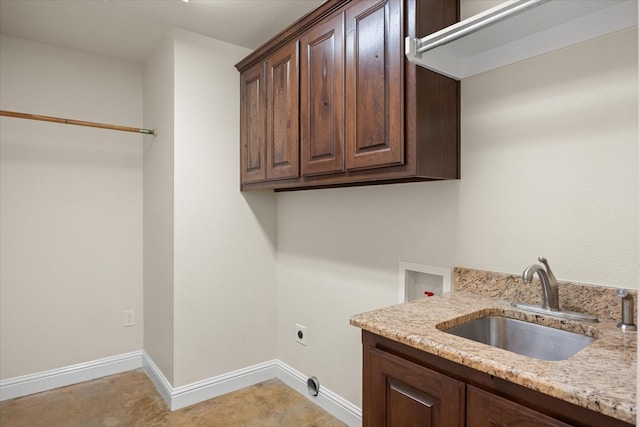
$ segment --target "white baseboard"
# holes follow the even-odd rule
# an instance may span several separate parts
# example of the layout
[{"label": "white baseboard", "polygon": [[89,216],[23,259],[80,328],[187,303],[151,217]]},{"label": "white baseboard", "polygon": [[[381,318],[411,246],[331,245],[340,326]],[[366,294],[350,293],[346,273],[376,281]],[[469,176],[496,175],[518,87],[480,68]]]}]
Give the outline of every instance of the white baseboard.
[{"label": "white baseboard", "polygon": [[103,377],[135,369],[142,367],[142,350],[123,354],[65,367],[12,378],[0,381],[0,401],[11,399],[57,388]]},{"label": "white baseboard", "polygon": [[361,409],[321,385],[319,394],[315,397],[309,395],[307,388],[307,377],[281,361],[276,359],[177,388],[173,388],[148,355],[143,353],[143,366],[148,375],[171,410],[176,410],[234,391],[272,379],[277,378],[350,427],[361,427],[362,417]]},{"label": "white baseboard", "polygon": [[143,366],[146,372],[171,410],[176,410],[234,391],[277,377],[277,366],[275,361],[266,362],[224,374],[176,388],[172,387],[169,382],[148,355],[143,353]]},{"label": "white baseboard", "polygon": [[171,411],[188,406],[271,379],[277,378],[320,407],[351,427],[361,427],[362,414],[361,409],[321,385],[318,396],[312,397],[307,391],[307,377],[281,361],[276,359],[179,387],[174,388],[146,352],[138,351],[66,367],[0,381],[0,401],[28,395],[135,369],[143,368]]},{"label": "white baseboard", "polygon": [[331,391],[320,384],[319,394],[314,397],[309,394],[307,386],[307,377],[283,362],[277,360],[278,368],[278,378],[290,387],[295,390],[326,411],[346,424],[350,427],[360,427],[362,423],[362,412],[360,408]]}]

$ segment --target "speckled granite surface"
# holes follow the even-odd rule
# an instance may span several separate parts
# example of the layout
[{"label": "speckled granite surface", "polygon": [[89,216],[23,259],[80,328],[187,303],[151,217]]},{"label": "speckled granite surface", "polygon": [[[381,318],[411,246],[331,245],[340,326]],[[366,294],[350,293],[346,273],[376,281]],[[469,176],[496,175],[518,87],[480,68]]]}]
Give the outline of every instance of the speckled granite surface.
[{"label": "speckled granite surface", "polygon": [[[542,298],[542,288],[537,276],[530,285],[524,283],[521,275],[517,275],[455,267],[453,271],[453,292],[467,292],[505,299],[510,301],[534,304],[541,304]],[[621,299],[615,295],[615,288],[568,282],[558,280],[560,308],[567,310],[592,314],[600,319],[621,320]],[[629,293],[634,297],[635,307],[638,307],[637,291],[629,289]],[[636,325],[638,320],[634,317]]]},{"label": "speckled granite surface", "polygon": [[[356,315],[349,320],[352,325],[407,345],[583,407],[634,424],[636,420],[636,361],[637,332],[623,332],[616,327],[617,321],[603,317],[598,324],[589,324],[548,318],[511,308],[508,292],[493,289],[501,298],[464,292],[454,285],[455,292],[441,296],[436,296]],[[544,361],[517,354],[446,333],[438,329],[463,323],[488,314],[497,314],[583,333],[597,338],[592,344],[565,361]],[[520,294],[513,300],[525,302]]]}]

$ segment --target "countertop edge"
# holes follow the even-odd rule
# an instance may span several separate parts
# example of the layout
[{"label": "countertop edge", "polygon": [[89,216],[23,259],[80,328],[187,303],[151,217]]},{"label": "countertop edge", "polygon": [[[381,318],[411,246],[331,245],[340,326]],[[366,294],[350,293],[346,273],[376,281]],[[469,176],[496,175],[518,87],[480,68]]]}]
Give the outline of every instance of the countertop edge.
[{"label": "countertop edge", "polygon": [[[430,325],[434,336],[427,336],[417,333],[407,333],[366,319],[368,315],[384,312],[385,308],[353,316],[349,319],[351,325],[453,362],[505,380],[576,405],[632,424],[636,424],[636,412],[635,401],[622,402],[615,398],[564,382],[557,381],[537,374],[531,370],[519,369],[515,366],[537,365],[535,359],[509,352],[482,344],[469,341],[463,338],[454,337],[454,341],[464,339],[468,349],[455,348],[449,344],[438,342],[438,334],[446,334],[436,329],[434,325],[451,318],[431,320]],[[499,309],[510,307],[510,302],[502,300],[475,295],[471,297],[483,304]],[[489,354],[497,352],[507,353],[514,362],[510,363],[488,358],[474,351],[475,348]],[[402,306],[411,307],[419,307],[414,303],[407,303],[386,308],[388,310],[402,310]],[[615,323],[604,321],[598,327],[606,329],[615,328]],[[566,361],[545,363],[566,364],[571,362],[571,358]]]}]

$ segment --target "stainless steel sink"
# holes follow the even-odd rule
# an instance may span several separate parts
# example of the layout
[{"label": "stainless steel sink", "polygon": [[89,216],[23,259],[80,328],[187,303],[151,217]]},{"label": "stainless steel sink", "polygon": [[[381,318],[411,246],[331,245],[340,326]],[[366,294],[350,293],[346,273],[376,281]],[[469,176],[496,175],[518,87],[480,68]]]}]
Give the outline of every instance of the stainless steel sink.
[{"label": "stainless steel sink", "polygon": [[501,316],[486,316],[458,326],[452,327],[443,331],[451,334],[538,359],[553,361],[566,360],[593,342],[595,338],[581,334]]}]

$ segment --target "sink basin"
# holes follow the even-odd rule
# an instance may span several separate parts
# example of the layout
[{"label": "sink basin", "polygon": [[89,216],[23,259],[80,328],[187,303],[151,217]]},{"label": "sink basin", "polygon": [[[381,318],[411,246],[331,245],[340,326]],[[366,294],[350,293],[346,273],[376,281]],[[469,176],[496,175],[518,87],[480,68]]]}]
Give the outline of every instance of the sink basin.
[{"label": "sink basin", "polygon": [[444,332],[538,359],[553,361],[566,360],[593,342],[595,338],[581,334],[505,317],[491,315],[474,320],[464,324],[443,330]]}]

